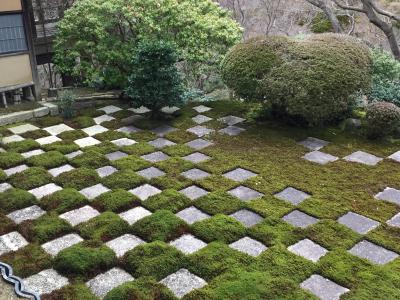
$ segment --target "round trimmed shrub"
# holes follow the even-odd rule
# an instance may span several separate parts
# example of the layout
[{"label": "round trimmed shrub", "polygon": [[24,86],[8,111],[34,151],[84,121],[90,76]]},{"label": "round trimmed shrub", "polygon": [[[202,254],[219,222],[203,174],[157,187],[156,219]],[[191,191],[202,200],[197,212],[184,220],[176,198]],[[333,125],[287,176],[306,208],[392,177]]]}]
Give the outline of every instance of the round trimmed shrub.
[{"label": "round trimmed shrub", "polygon": [[371,104],[367,107],[366,120],[366,129],[368,137],[373,138],[377,138],[392,134],[397,128],[400,124],[400,108],[394,104],[387,102],[377,102]]}]

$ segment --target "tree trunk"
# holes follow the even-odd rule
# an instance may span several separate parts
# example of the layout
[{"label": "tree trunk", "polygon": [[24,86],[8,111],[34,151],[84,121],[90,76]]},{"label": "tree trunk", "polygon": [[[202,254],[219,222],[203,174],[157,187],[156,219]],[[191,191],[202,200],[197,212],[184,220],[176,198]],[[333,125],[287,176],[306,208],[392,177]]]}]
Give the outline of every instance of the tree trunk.
[{"label": "tree trunk", "polygon": [[326,5],[325,0],[306,0],[306,1],[322,10],[332,25],[332,27],[335,33],[342,33],[343,31],[342,27],[336,15],[330,6]]}]

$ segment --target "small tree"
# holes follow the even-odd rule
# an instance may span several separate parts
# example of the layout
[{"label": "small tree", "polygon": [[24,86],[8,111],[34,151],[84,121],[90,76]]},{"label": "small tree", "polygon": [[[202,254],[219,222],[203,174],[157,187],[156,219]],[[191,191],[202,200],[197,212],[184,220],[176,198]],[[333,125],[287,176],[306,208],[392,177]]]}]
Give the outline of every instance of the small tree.
[{"label": "small tree", "polygon": [[134,107],[145,106],[152,110],[152,117],[158,117],[162,108],[166,106],[172,106],[181,104],[182,100],[183,90],[182,79],[176,66],[178,57],[176,49],[172,44],[164,41],[154,41],[150,42],[144,42],[140,43],[132,61],[132,72],[128,80],[128,86],[126,90],[128,96],[132,99],[132,103]]}]

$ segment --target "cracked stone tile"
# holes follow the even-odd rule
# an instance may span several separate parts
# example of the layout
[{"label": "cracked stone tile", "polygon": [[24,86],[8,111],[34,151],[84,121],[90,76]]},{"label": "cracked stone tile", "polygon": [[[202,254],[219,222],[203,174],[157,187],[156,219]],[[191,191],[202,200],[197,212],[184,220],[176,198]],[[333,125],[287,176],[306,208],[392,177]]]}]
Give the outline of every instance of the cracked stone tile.
[{"label": "cracked stone tile", "polygon": [[213,119],[204,115],[198,114],[200,115],[198,115],[194,117],[192,117],[192,120],[197,124],[202,124],[208,122],[212,120]]},{"label": "cracked stone tile", "polygon": [[25,158],[28,158],[39,155],[45,153],[42,149],[35,149],[37,150],[33,150],[26,152],[20,154]]},{"label": "cracked stone tile", "polygon": [[158,151],[145,155],[141,156],[141,158],[147,161],[154,163],[160,162],[168,159],[169,157],[168,155],[160,151]]},{"label": "cracked stone tile", "polygon": [[117,169],[111,166],[106,166],[96,169],[96,171],[101,178],[103,178],[109,176],[118,171]]},{"label": "cracked stone tile", "polygon": [[101,195],[111,190],[101,184],[96,184],[96,185],[89,187],[86,188],[79,191],[82,195],[86,197],[87,199],[92,200]]},{"label": "cracked stone tile", "polygon": [[373,263],[380,265],[386,264],[392,261],[397,258],[398,258],[398,254],[394,252],[377,245],[365,240],[363,240],[355,245],[355,246],[348,251],[350,253],[358,257],[366,259]]},{"label": "cracked stone tile", "polygon": [[205,178],[209,176],[210,176],[210,174],[202,170],[195,168],[181,173],[181,175],[188,179],[193,180],[200,180]]},{"label": "cracked stone tile", "polygon": [[328,253],[328,250],[308,239],[304,239],[295,244],[288,247],[288,250],[293,253],[311,261],[315,263],[322,257]]},{"label": "cracked stone tile", "polygon": [[282,218],[284,221],[296,227],[305,228],[314,224],[318,222],[320,220],[297,210],[294,210]]},{"label": "cracked stone tile", "polygon": [[7,129],[10,131],[14,134],[16,135],[25,133],[31,131],[37,130],[41,128],[39,128],[31,124],[25,124],[21,125],[9,128]]},{"label": "cracked stone tile", "polygon": [[78,150],[73,152],[72,152],[68,154],[65,154],[65,155],[68,159],[72,159],[84,153],[82,152],[84,151]]},{"label": "cracked stone tile", "polygon": [[181,269],[176,272],[168,276],[159,282],[164,285],[171,290],[176,297],[180,299],[195,289],[199,289],[207,285],[207,282],[201,278],[191,273],[186,269]]},{"label": "cracked stone tile", "polygon": [[0,236],[0,256],[7,253],[14,251],[18,251],[17,250],[26,246],[29,244],[26,240],[20,233],[15,231],[16,232],[11,232]]},{"label": "cracked stone tile", "polygon": [[186,131],[194,134],[198,136],[198,137],[202,137],[204,136],[212,133],[216,131],[214,129],[210,129],[204,126],[199,125],[194,127],[193,127],[186,130]]},{"label": "cracked stone tile", "polygon": [[49,169],[48,172],[54,177],[56,177],[65,172],[71,171],[71,170],[75,169],[75,168],[68,164],[55,168]]},{"label": "cracked stone tile", "polygon": [[95,135],[101,133],[108,131],[108,129],[100,125],[93,125],[93,126],[82,129],[82,131],[83,131],[90,137]]},{"label": "cracked stone tile", "polygon": [[119,160],[120,159],[128,156],[129,155],[125,153],[120,151],[115,151],[117,152],[113,152],[105,155],[107,159],[108,158],[111,161]]},{"label": "cracked stone tile", "polygon": [[34,291],[40,295],[49,294],[69,284],[69,282],[67,278],[60,275],[53,269],[48,269],[42,271],[23,280],[24,285],[26,290],[30,291]]},{"label": "cracked stone tile", "polygon": [[96,210],[89,206],[84,206],[84,207],[67,212],[59,216],[61,218],[65,220],[73,226],[75,226],[81,223],[88,221],[93,218],[101,214]]},{"label": "cracked stone tile", "polygon": [[224,177],[232,180],[237,182],[241,182],[251,178],[257,176],[257,174],[248,170],[241,168],[237,168],[233,170],[222,175],[224,176]]},{"label": "cracked stone tile", "polygon": [[210,215],[207,214],[201,211],[195,207],[193,206],[190,207],[185,209],[177,213],[176,216],[177,216],[183,220],[188,224],[191,225],[195,223],[196,222],[210,218]]},{"label": "cracked stone tile", "polygon": [[170,242],[169,244],[174,247],[176,248],[185,254],[192,254],[207,246],[207,244],[206,243],[190,234],[185,234],[175,240]]},{"label": "cracked stone tile", "polygon": [[166,135],[170,133],[179,130],[176,128],[172,127],[168,125],[162,125],[152,130],[152,132],[156,134],[156,135],[160,137],[164,137]]},{"label": "cracked stone tile", "polygon": [[107,106],[97,109],[98,111],[102,111],[106,114],[112,114],[114,113],[122,110],[121,108],[113,105],[108,105],[110,106]]},{"label": "cracked stone tile", "polygon": [[183,194],[187,197],[192,200],[195,200],[208,194],[209,192],[197,186],[193,185],[178,191]]},{"label": "cracked stone tile", "polygon": [[137,114],[144,114],[150,112],[151,110],[143,106],[142,106],[138,108],[129,108],[128,110],[133,112]]},{"label": "cracked stone tile", "polygon": [[53,183],[48,183],[50,184],[47,184],[31,190],[28,192],[35,196],[39,200],[46,196],[50,195],[58,191],[62,190],[62,187],[59,186]]},{"label": "cracked stone tile", "polygon": [[384,159],[362,151],[357,151],[343,158],[345,161],[359,163],[371,166],[374,166]]},{"label": "cracked stone tile", "polygon": [[293,205],[297,205],[299,204],[310,197],[312,197],[310,195],[302,191],[296,189],[292,187],[289,187],[274,195],[277,198],[281,200],[287,201],[293,204]]},{"label": "cracked stone tile", "polygon": [[338,223],[339,223],[347,227],[360,234],[366,234],[380,225],[380,223],[376,221],[361,215],[352,212],[348,212],[348,213],[344,215],[338,219]]},{"label": "cracked stone tile", "polygon": [[339,158],[335,156],[325,153],[318,151],[312,151],[314,152],[310,152],[304,155],[302,158],[308,161],[316,163],[323,165],[327,164],[331,162],[337,161]]},{"label": "cracked stone tile", "polygon": [[135,280],[132,276],[123,270],[118,268],[114,268],[106,272],[97,276],[86,283],[86,284],[90,289],[93,293],[93,294],[102,299],[105,297],[108,292],[117,287],[127,282]]},{"label": "cracked stone tile", "polygon": [[231,136],[236,136],[245,131],[245,129],[240,127],[234,126],[228,126],[228,127],[221,129],[218,132],[221,134],[225,134]]},{"label": "cracked stone tile", "polygon": [[2,138],[2,142],[3,144],[7,144],[15,142],[23,141],[26,140],[22,137],[18,135],[10,135],[12,136],[4,137]]},{"label": "cracked stone tile", "polygon": [[150,197],[158,194],[162,191],[157,188],[148,184],[145,184],[143,185],[128,191],[130,192],[136,196],[141,200],[144,201],[148,199]]},{"label": "cracked stone tile", "polygon": [[115,118],[106,114],[101,116],[100,116],[93,119],[96,124],[99,125],[103,123],[103,122],[107,122],[110,121],[115,120]]},{"label": "cracked stone tile", "polygon": [[130,225],[134,224],[135,223],[141,219],[145,217],[150,216],[152,213],[146,209],[142,207],[138,206],[140,207],[136,207],[125,212],[120,213],[119,216],[123,219]]},{"label": "cracked stone tile", "polygon": [[140,245],[146,243],[143,240],[133,235],[129,234],[124,234],[126,235],[121,236],[106,243],[104,244],[114,251],[116,255],[118,258],[122,257],[125,253],[131,250]]},{"label": "cracked stone tile", "polygon": [[2,193],[14,187],[11,186],[13,185],[11,185],[8,183],[1,183],[0,186],[0,193]]},{"label": "cracked stone tile", "polygon": [[25,165],[21,165],[7,169],[3,170],[7,176],[10,176],[15,174],[20,173],[28,169],[28,166],[24,164]]},{"label": "cracked stone tile", "polygon": [[388,158],[393,160],[397,162],[400,162],[400,151],[398,151],[392,154],[393,155],[388,156]]},{"label": "cracked stone tile", "polygon": [[69,126],[68,126],[65,124],[60,124],[52,126],[48,127],[42,129],[46,131],[51,135],[56,136],[64,132],[69,131],[73,131],[74,129]]},{"label": "cracked stone tile", "polygon": [[175,145],[177,144],[173,142],[164,138],[158,138],[158,139],[148,142],[148,143],[156,148],[160,149],[166,147]]},{"label": "cracked stone tile", "polygon": [[322,149],[324,147],[329,144],[329,142],[316,138],[312,137],[308,137],[308,138],[302,141],[301,141],[297,143],[309,149],[310,150],[314,151]]},{"label": "cracked stone tile", "polygon": [[36,205],[35,205],[22,209],[14,211],[11,213],[7,215],[7,217],[17,224],[19,224],[25,221],[29,220],[33,220],[38,218],[45,214],[46,214],[46,212]]},{"label": "cracked stone tile", "polygon": [[240,123],[244,122],[246,119],[230,115],[231,116],[222,117],[217,120],[229,126],[232,126],[237,124]]},{"label": "cracked stone tile", "polygon": [[37,142],[41,145],[46,145],[61,141],[62,141],[61,139],[55,136],[48,136],[46,137],[41,138],[37,139],[36,138],[36,143]]},{"label": "cracked stone tile", "polygon": [[334,282],[319,275],[314,274],[300,284],[301,288],[306,290],[310,292],[317,297],[322,300],[339,300],[342,295],[350,291],[350,290],[337,284]]},{"label": "cracked stone tile", "polygon": [[77,234],[68,234],[53,240],[46,243],[41,246],[45,251],[53,257],[57,256],[57,254],[63,250],[68,248],[83,241],[83,239]]},{"label": "cracked stone tile", "polygon": [[149,180],[153,179],[154,178],[160,177],[165,175],[166,173],[157,168],[153,167],[148,167],[150,168],[147,168],[137,172],[137,174],[138,174],[143,177]]},{"label": "cracked stone tile", "polygon": [[196,152],[189,155],[182,157],[182,159],[197,164],[195,163],[200,163],[208,160],[212,158],[211,157],[202,153],[198,152]]},{"label": "cracked stone tile", "polygon": [[241,223],[247,228],[249,228],[263,221],[263,217],[262,217],[256,213],[253,212],[246,209],[242,209],[230,215],[232,217]]},{"label": "cracked stone tile", "polygon": [[398,213],[389,220],[388,219],[387,224],[394,227],[399,227],[400,229],[400,213]]},{"label": "cracked stone tile", "polygon": [[161,110],[162,112],[167,114],[171,114],[175,113],[175,112],[180,110],[180,108],[175,106],[170,107],[168,106],[164,107]]},{"label": "cracked stone tile", "polygon": [[261,253],[268,249],[266,246],[259,242],[251,238],[246,236],[239,240],[230,244],[229,247],[236,250],[249,255],[255,257],[259,256]]},{"label": "cracked stone tile", "polygon": [[240,186],[238,187],[233,189],[228,192],[230,194],[233,196],[238,198],[243,201],[250,201],[259,198],[260,198],[265,195],[252,189],[244,186]]},{"label": "cracked stone tile", "polygon": [[117,146],[121,147],[126,146],[130,146],[136,144],[137,142],[131,139],[127,138],[123,138],[119,139],[111,141],[111,142]]},{"label": "cracked stone tile", "polygon": [[186,143],[185,145],[186,145],[193,149],[197,150],[201,150],[207,147],[214,145],[212,142],[202,139],[197,139]]},{"label": "cracked stone tile", "polygon": [[385,190],[375,195],[375,198],[381,200],[400,205],[400,190],[394,189],[395,188],[386,187]]},{"label": "cracked stone tile", "polygon": [[198,105],[200,106],[193,107],[194,110],[199,113],[203,113],[211,110],[212,108],[202,105]]}]

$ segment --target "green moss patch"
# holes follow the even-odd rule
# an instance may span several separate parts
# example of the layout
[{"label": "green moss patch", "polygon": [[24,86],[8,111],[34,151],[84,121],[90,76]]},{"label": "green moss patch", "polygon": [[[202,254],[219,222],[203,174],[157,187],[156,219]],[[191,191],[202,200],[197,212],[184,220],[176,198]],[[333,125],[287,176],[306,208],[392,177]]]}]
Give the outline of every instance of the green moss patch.
[{"label": "green moss patch", "polygon": [[40,201],[40,205],[47,211],[53,210],[58,213],[61,214],[68,211],[81,207],[87,204],[87,199],[81,194],[77,190],[70,188],[66,188],[44,197]]},{"label": "green moss patch", "polygon": [[32,167],[27,169],[22,172],[14,174],[15,175],[10,176],[9,181],[10,184],[17,188],[28,190],[33,189],[51,182],[52,176],[48,173],[46,169],[39,167]]},{"label": "green moss patch", "polygon": [[36,200],[34,196],[28,192],[24,190],[18,189],[14,189],[14,188],[6,191],[2,193],[0,193],[0,212],[6,214],[7,214],[15,210],[18,210],[23,208],[28,207],[36,203]]},{"label": "green moss patch", "polygon": [[112,165],[117,168],[121,170],[127,169],[129,170],[138,171],[151,166],[151,163],[148,162],[141,158],[131,155],[121,159],[111,162]]},{"label": "green moss patch", "polygon": [[129,192],[122,189],[115,189],[117,190],[110,191],[101,195],[94,200],[91,205],[101,211],[107,211],[120,212],[125,211],[135,206],[140,203],[139,199]]},{"label": "green moss patch", "polygon": [[86,187],[92,186],[100,182],[100,178],[96,171],[92,169],[84,168],[78,168],[68,172],[64,172],[54,179],[57,184],[61,185],[65,188],[74,188],[80,190]]},{"label": "green moss patch", "polygon": [[234,197],[229,194],[225,192],[213,192],[202,197],[194,202],[195,206],[207,213],[212,215],[219,214],[230,214],[235,212],[239,210],[245,206],[244,202],[235,197]]},{"label": "green moss patch", "polygon": [[63,141],[67,141],[72,142],[79,139],[87,137],[87,135],[84,131],[80,130],[71,130],[69,131],[65,131],[58,135],[58,137],[62,139]]},{"label": "green moss patch", "polygon": [[21,153],[29,151],[40,147],[40,144],[34,140],[32,139],[28,139],[21,141],[17,142],[13,142],[8,144],[6,144],[6,149],[12,151]]},{"label": "green moss patch", "polygon": [[60,289],[55,291],[49,295],[44,295],[41,299],[48,300],[72,300],[76,299],[83,300],[96,300],[98,299],[85,284],[82,284],[79,283],[75,284],[71,284],[64,287]]},{"label": "green moss patch", "polygon": [[6,153],[0,153],[0,168],[5,169],[7,169],[18,165],[23,163],[25,159],[24,158],[21,154],[12,152],[8,152]]},{"label": "green moss patch", "polygon": [[145,178],[142,177],[135,172],[131,170],[123,170],[114,173],[109,176],[105,177],[102,181],[104,185],[111,189],[124,189],[128,190],[141,185],[142,184],[146,182]]},{"label": "green moss patch", "polygon": [[60,142],[50,143],[52,144],[43,145],[42,148],[46,151],[56,151],[66,154],[79,150],[79,146],[71,141],[58,141]]},{"label": "green moss patch", "polygon": [[67,158],[61,153],[57,151],[50,151],[42,154],[33,156],[27,159],[27,163],[33,166],[40,167],[42,167],[48,169],[60,166],[66,163],[67,162]]},{"label": "green moss patch", "polygon": [[71,160],[71,164],[77,167],[81,167],[97,169],[98,168],[104,166],[108,164],[108,160],[103,154],[93,150],[88,150],[90,151],[86,151],[82,154],[76,157]]},{"label": "green moss patch", "polygon": [[175,190],[169,189],[163,191],[161,193],[151,197],[144,202],[143,201],[143,206],[153,211],[161,209],[167,210],[171,211],[175,213],[181,210],[186,207],[191,205],[192,201],[188,198]]}]

